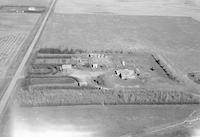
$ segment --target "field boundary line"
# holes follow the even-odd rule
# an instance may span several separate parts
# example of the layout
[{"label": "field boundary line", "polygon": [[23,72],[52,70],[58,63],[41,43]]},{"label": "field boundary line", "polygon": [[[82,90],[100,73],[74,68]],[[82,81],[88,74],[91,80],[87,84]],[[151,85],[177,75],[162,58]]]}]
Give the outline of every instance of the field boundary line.
[{"label": "field boundary line", "polygon": [[4,110],[7,103],[14,88],[21,74],[26,63],[29,58],[29,55],[30,57],[32,51],[41,35],[47,21],[54,6],[57,0],[52,0],[52,1],[48,10],[39,28],[39,29],[36,34],[30,46],[26,52],[25,56],[23,57],[22,61],[19,66],[14,76],[6,90],[0,101],[0,116]]}]

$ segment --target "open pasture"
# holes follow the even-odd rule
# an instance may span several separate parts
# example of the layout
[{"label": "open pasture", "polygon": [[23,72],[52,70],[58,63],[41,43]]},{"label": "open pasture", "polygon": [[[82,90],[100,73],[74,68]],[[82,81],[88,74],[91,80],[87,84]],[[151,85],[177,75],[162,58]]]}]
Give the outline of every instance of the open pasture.
[{"label": "open pasture", "polygon": [[131,16],[111,15],[75,14],[54,14],[50,19],[46,27],[43,35],[39,44],[40,48],[58,48],[62,49],[67,48],[78,48],[82,47],[82,49],[100,50],[104,49],[113,50],[117,50],[121,49],[126,50],[135,50],[142,49],[150,51],[156,51],[169,53],[179,51],[198,50],[199,48],[198,43],[200,43],[200,23],[188,17],[147,16]]}]

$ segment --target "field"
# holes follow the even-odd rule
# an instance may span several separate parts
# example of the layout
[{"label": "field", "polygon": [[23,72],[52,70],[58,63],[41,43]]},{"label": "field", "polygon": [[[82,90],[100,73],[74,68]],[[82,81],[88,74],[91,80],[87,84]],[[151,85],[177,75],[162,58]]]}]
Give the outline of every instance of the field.
[{"label": "field", "polygon": [[200,65],[199,61],[198,61],[200,57],[200,53],[198,48],[199,46],[200,45],[196,44],[196,47],[188,49],[189,50],[183,51],[179,51],[175,53],[173,53],[165,54],[165,55],[174,67],[179,69],[180,70],[185,74],[183,75],[188,75],[188,73],[190,73],[195,72],[200,70]]},{"label": "field", "polygon": [[4,13],[0,12],[0,21],[1,19],[0,28],[0,44],[1,54],[0,77],[1,80],[0,85],[0,98],[1,98],[5,91],[9,83],[16,71],[16,69],[21,61],[21,59],[24,55],[24,53],[29,45],[28,43],[29,43],[31,39],[32,33],[34,31],[35,25],[37,22],[41,14],[35,14],[30,16],[30,14],[26,14],[8,13]]},{"label": "field", "polygon": [[[0,13],[0,18],[1,22],[0,27],[0,69],[1,79],[4,79],[4,76],[6,76],[6,72],[8,67],[11,65],[13,60],[16,56],[18,52],[22,47],[29,35],[31,30],[32,30],[34,25],[39,17],[39,15],[34,15],[30,16],[27,14],[6,13]],[[1,82],[0,84],[0,88],[1,87],[4,82]],[[10,74],[12,73],[10,72],[9,72]]]},{"label": "field", "polygon": [[191,18],[187,17],[174,17],[152,16],[142,16],[114,15],[76,14],[54,14],[50,20],[47,25],[43,36],[40,42],[40,47],[45,47],[72,48],[79,48],[80,46],[84,49],[98,50],[105,49],[110,49],[114,50],[121,49],[131,50],[138,49],[143,49],[162,52],[163,51],[170,53],[179,50],[198,49],[199,47],[195,44],[199,43],[200,29],[200,24],[196,21]]},{"label": "field", "polygon": [[[156,131],[160,127],[164,127],[169,124],[177,123],[185,120],[195,109],[199,109],[199,107],[194,105],[167,105],[155,106],[147,105],[139,106],[133,105],[103,106],[79,106],[57,107],[35,107],[29,108],[25,107],[19,107],[10,109],[10,113],[4,119],[4,124],[7,128],[3,133],[11,136],[18,137],[24,137],[31,136],[35,137],[50,136],[56,137],[54,136],[64,137],[68,136],[83,137],[119,137],[127,135],[136,136],[141,136],[148,135],[152,131]],[[167,130],[163,130],[169,132],[173,129],[169,129]]]},{"label": "field", "polygon": [[3,5],[16,5],[20,6],[24,5],[31,6],[29,5],[36,6],[47,6],[49,4],[50,0],[41,0],[43,1],[39,0],[31,0],[33,1],[25,0],[16,0],[18,1],[14,0],[0,0],[0,4]]},{"label": "field", "polygon": [[[1,79],[3,79],[6,74],[6,71],[9,66],[12,65],[12,62],[14,58],[17,54],[20,49],[21,49],[23,44],[24,44],[26,39],[27,39],[30,32],[33,28],[34,22],[35,24],[39,16],[39,15],[28,16],[30,15],[27,14],[5,13],[0,13],[0,19],[1,21],[0,28],[0,69]],[[2,83],[3,85],[3,82],[1,82],[0,86],[0,88]]]},{"label": "field", "polygon": [[8,36],[4,35],[3,37],[0,37],[0,65],[3,66],[7,66],[5,65],[10,63],[8,61],[17,53],[20,48],[20,47],[24,42],[27,37],[27,34],[25,33],[15,32],[17,33],[11,32],[13,33],[6,35]]},{"label": "field", "polygon": [[0,36],[0,77],[1,79],[4,78],[5,74],[6,71],[9,66],[12,62],[13,58],[14,57],[18,54],[17,53],[22,45],[25,41],[28,35],[26,32],[21,32],[17,31],[19,32],[9,32],[11,33],[7,32],[2,35],[4,36]]},{"label": "field", "polygon": [[[76,137],[141,137],[173,137],[193,137],[197,134],[192,131],[199,129],[199,123],[196,124],[187,121],[194,112],[199,111],[200,98],[199,97],[199,73],[192,74],[199,71],[200,30],[199,5],[198,0],[151,0],[147,1],[141,0],[90,0],[86,1],[76,0],[58,0],[54,12],[48,20],[44,30],[30,58],[14,93],[10,98],[9,107],[5,113],[0,128],[0,132],[7,137],[21,137],[25,136],[42,137],[46,136],[61,137],[71,136]],[[32,16],[31,18],[26,14],[21,15],[17,14],[6,14],[0,13],[3,21],[0,25],[0,29],[4,32],[10,29],[14,32],[21,30],[26,33],[30,31],[38,16]],[[30,2],[27,0],[19,0],[18,3],[11,1],[0,0],[1,5],[6,4],[27,5],[31,4],[39,6],[46,6],[50,0],[41,1],[35,0]],[[39,49],[46,52],[46,53],[36,53]],[[145,53],[144,56],[137,53]],[[200,117],[195,117],[199,121]],[[26,21],[22,20],[27,17]]]},{"label": "field", "polygon": [[0,18],[1,22],[0,27],[0,31],[30,31],[33,27],[33,26],[36,22],[39,16],[39,14],[35,14],[30,16],[29,14],[22,14],[10,13],[12,14],[8,13],[0,13]]},{"label": "field", "polygon": [[74,0],[72,1],[68,0],[67,2],[64,0],[59,0],[55,8],[55,12],[58,13],[67,14],[71,13],[86,14],[108,14],[129,15],[148,15],[153,16],[151,15],[158,16],[191,16],[198,15],[197,11],[199,10],[198,7],[200,4],[198,0],[147,0],[149,1],[143,0],[94,0],[96,1],[90,0],[85,1],[79,0]]}]

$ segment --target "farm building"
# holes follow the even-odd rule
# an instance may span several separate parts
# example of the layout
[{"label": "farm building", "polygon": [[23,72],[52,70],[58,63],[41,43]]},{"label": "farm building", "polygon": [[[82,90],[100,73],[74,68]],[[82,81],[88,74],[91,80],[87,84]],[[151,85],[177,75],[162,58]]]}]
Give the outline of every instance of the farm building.
[{"label": "farm building", "polygon": [[124,69],[119,69],[121,70],[116,70],[115,72],[117,76],[118,76],[122,79],[124,80],[131,79],[136,79],[135,71],[134,70]]},{"label": "farm building", "polygon": [[98,68],[98,64],[92,64],[92,68],[94,69]]},{"label": "farm building", "polygon": [[78,64],[83,65],[87,64],[88,63],[88,59],[80,59],[82,58],[78,59]]},{"label": "farm building", "polygon": [[87,56],[89,57],[93,57],[94,55],[94,53],[91,53]]},{"label": "farm building", "polygon": [[121,61],[122,66],[125,66],[125,61]]},{"label": "farm building", "polygon": [[34,7],[29,7],[28,10],[31,11],[36,11],[36,8]]},{"label": "farm building", "polygon": [[112,61],[111,60],[107,58],[108,57],[103,54],[90,54],[89,64],[90,64],[92,68],[99,68],[97,67],[102,68],[110,68],[108,67],[112,66]]},{"label": "farm building", "polygon": [[97,58],[106,58],[108,57],[104,54],[99,54],[91,53],[87,56]]},{"label": "farm building", "polygon": [[65,64],[61,66],[61,70],[63,71],[67,71],[72,69],[72,65],[70,64]]},{"label": "farm building", "polygon": [[83,81],[79,81],[78,84],[78,86],[81,86],[79,87],[83,86],[87,86],[87,82]]},{"label": "farm building", "polygon": [[141,72],[140,71],[138,68],[134,68],[136,69],[134,70],[136,75],[139,76]]}]

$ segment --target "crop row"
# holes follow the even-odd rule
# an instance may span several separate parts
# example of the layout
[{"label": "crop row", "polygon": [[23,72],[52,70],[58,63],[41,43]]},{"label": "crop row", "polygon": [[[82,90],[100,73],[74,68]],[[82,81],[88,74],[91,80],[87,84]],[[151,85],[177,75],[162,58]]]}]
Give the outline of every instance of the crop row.
[{"label": "crop row", "polygon": [[1,65],[5,65],[5,64],[9,59],[10,61],[11,56],[12,58],[15,52],[16,54],[16,50],[19,49],[23,42],[25,41],[26,35],[25,33],[15,33],[8,36],[5,36],[0,39],[0,63]]}]

